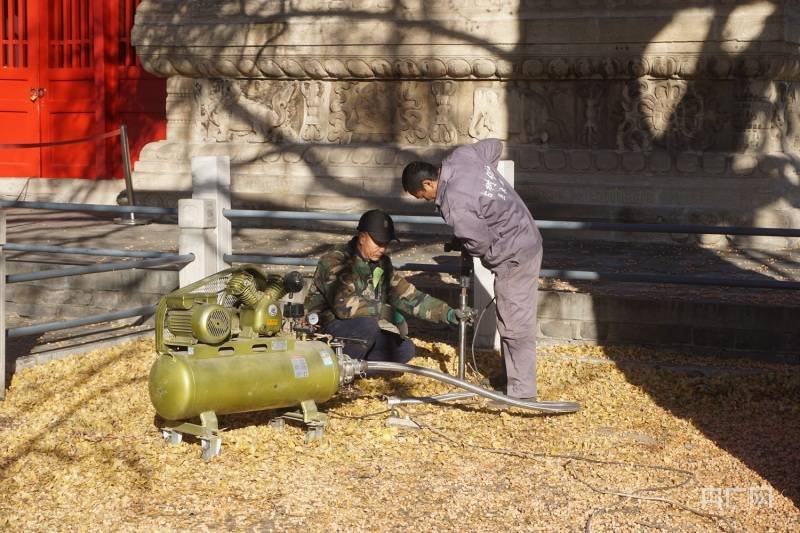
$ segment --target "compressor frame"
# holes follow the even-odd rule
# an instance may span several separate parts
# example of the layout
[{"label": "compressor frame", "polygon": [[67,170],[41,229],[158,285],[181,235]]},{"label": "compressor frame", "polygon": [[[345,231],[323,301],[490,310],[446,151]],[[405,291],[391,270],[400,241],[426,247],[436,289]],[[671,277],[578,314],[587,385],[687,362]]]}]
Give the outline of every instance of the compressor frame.
[{"label": "compressor frame", "polygon": [[[353,360],[342,352],[342,345],[326,335],[316,335],[312,329],[299,326],[295,319],[305,314],[302,304],[291,303],[292,295],[302,287],[292,275],[266,274],[256,265],[245,265],[225,270],[176,290],[161,298],[156,310],[155,345],[159,356],[150,372],[150,397],[163,421],[160,428],[163,438],[171,444],[181,443],[184,434],[194,436],[200,441],[203,459],[208,460],[220,453],[222,440],[217,415],[300,406],[300,410],[286,412],[269,422],[273,426],[281,426],[287,420],[303,423],[306,429],[305,443],[322,438],[329,417],[317,409],[317,400],[326,401],[335,395],[340,387],[364,372],[365,363]],[[217,393],[219,408],[192,409],[205,385],[213,387],[213,370],[201,373],[206,380],[198,385],[194,372],[183,372],[182,367],[220,362],[248,364],[251,370],[272,360],[280,360],[285,368],[275,368],[275,380],[280,381],[302,378],[311,383],[294,398],[277,383],[262,396],[268,399],[246,405],[227,396],[224,382]],[[175,383],[174,374],[183,381],[190,380],[192,384]],[[288,293],[289,299],[282,311],[280,303]],[[267,383],[259,384],[258,389],[267,389]],[[199,417],[199,424],[188,420]],[[317,355],[323,364],[315,363]],[[182,390],[180,395],[169,390]],[[246,361],[258,357],[257,362]]]}]

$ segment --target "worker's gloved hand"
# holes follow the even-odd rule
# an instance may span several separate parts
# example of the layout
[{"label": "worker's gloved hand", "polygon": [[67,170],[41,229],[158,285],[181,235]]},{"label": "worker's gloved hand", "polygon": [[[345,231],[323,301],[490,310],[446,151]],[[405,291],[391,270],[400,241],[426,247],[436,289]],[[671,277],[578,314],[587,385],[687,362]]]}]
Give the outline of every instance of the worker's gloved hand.
[{"label": "worker's gloved hand", "polygon": [[407,338],[408,334],[408,324],[403,315],[398,311],[394,310],[391,322],[398,328],[399,333],[403,338]]},{"label": "worker's gloved hand", "polygon": [[467,324],[473,323],[476,314],[475,310],[466,306],[464,310],[460,309],[449,309],[447,316],[447,320],[448,324],[455,325],[459,325],[461,320],[465,320]]},{"label": "worker's gloved hand", "polygon": [[444,251],[447,252],[457,251],[460,252],[464,250],[463,241],[457,237],[454,236],[449,242],[445,243],[444,247]]}]

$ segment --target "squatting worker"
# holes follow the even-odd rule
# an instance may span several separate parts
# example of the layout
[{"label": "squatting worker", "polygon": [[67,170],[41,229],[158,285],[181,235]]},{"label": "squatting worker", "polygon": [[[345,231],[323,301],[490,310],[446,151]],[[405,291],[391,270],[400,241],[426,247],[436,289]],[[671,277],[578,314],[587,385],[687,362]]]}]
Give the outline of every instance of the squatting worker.
[{"label": "squatting worker", "polygon": [[386,213],[378,209],[365,212],[360,218],[356,235],[345,245],[336,248],[320,258],[305,301],[306,312],[317,312],[322,331],[343,339],[356,339],[362,342],[345,341],[344,352],[354,358],[405,363],[414,357],[414,344],[391,325],[407,328],[402,314],[409,315],[430,321],[456,325],[461,312],[453,309],[447,304],[418,290],[394,270],[386,250],[389,243],[397,239],[392,218]]},{"label": "squatting worker", "polygon": [[495,274],[494,286],[498,324],[507,377],[507,395],[523,399],[533,399],[537,396],[536,375],[537,290],[543,250],[541,235],[530,212],[520,197],[498,171],[497,164],[503,147],[498,139],[485,139],[474,144],[459,147],[443,160],[439,167],[420,161],[411,162],[404,168],[402,179],[404,190],[416,198],[435,202],[442,216],[471,255],[480,258],[483,265]]}]

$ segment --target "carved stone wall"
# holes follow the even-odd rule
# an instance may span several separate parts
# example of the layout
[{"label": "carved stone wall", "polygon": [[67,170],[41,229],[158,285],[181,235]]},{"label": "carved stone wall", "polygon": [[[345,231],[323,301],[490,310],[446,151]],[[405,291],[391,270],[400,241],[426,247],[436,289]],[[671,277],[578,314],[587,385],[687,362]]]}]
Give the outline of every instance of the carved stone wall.
[{"label": "carved stone wall", "polygon": [[797,157],[800,150],[800,23],[800,1],[674,0],[433,0],[299,0],[280,2],[245,0],[144,0],[137,11],[134,41],[144,67],[168,78],[168,140],[147,145],[135,170],[136,187],[165,201],[189,186],[189,158],[195,154],[228,153],[234,160],[233,187],[240,205],[266,205],[285,208],[358,210],[373,205],[389,206],[393,211],[422,209],[402,196],[398,176],[405,162],[421,156],[435,161],[453,146],[492,136],[505,140],[507,156],[516,160],[517,186],[537,217],[596,217],[632,221],[698,222],[800,227]]}]

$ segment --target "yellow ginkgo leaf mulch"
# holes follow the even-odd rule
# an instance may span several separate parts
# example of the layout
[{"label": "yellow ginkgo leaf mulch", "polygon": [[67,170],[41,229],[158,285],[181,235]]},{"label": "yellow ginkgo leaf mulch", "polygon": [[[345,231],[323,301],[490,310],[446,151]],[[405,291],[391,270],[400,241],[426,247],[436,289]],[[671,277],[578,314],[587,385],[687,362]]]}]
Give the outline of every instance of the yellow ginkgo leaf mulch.
[{"label": "yellow ginkgo leaf mulch", "polygon": [[[0,410],[0,525],[4,531],[186,530],[288,531],[800,531],[800,452],[800,377],[797,366],[698,358],[641,349],[556,346],[540,348],[539,379],[540,398],[578,400],[584,408],[575,415],[549,416],[515,410],[498,412],[479,400],[455,406],[422,405],[405,408],[404,413],[424,427],[420,431],[386,426],[386,396],[428,395],[451,390],[445,385],[413,375],[362,380],[321,407],[332,417],[323,439],[304,446],[302,428],[288,424],[282,431],[267,424],[276,411],[220,416],[224,432],[222,454],[208,463],[201,460],[199,443],[164,444],[147,391],[147,374],[155,357],[152,342],[139,341],[26,369],[15,375]],[[419,355],[412,363],[453,372],[455,355],[452,346],[416,341]],[[498,372],[496,356],[481,355],[477,363],[491,374]]]}]

